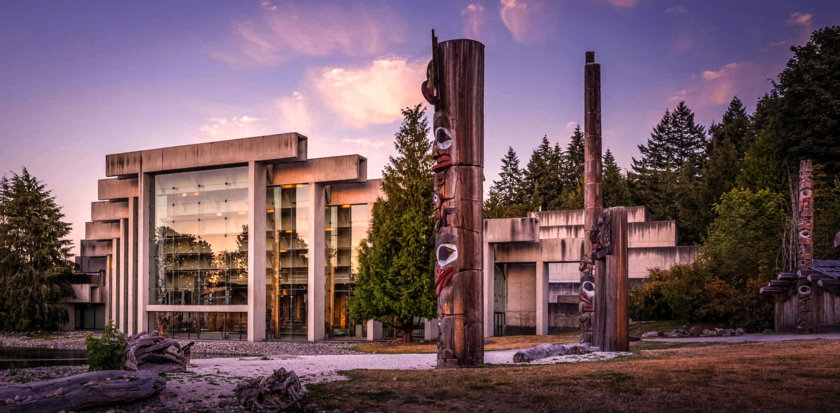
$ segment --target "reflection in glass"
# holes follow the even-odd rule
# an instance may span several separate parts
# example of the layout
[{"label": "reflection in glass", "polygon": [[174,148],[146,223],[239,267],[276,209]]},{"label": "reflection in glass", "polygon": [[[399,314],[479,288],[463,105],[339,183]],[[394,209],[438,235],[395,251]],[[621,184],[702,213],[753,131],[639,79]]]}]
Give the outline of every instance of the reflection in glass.
[{"label": "reflection in glass", "polygon": [[153,262],[150,286],[150,303],[170,305],[224,305],[247,304],[247,287],[248,281],[247,266],[248,172],[247,167],[230,168],[156,175],[154,179],[155,197],[153,216],[155,227],[152,242]]},{"label": "reflection in glass", "polygon": [[286,338],[307,338],[307,310],[308,256],[310,225],[309,186],[304,184],[273,187],[268,188],[266,200],[266,267],[266,312],[266,339]]},{"label": "reflection in glass", "polygon": [[216,339],[231,340],[247,340],[247,312],[149,312],[149,324],[151,331],[156,331],[161,335],[174,338],[212,340]]},{"label": "reflection in glass", "polygon": [[364,320],[351,320],[349,312],[349,300],[352,294],[358,269],[358,251],[360,243],[366,235],[368,224],[368,207],[365,203],[361,205],[350,205],[330,206],[326,207],[325,226],[326,251],[325,288],[326,297],[325,308],[325,319],[328,325],[327,331],[330,337],[352,337],[361,338],[366,336],[366,330]]}]

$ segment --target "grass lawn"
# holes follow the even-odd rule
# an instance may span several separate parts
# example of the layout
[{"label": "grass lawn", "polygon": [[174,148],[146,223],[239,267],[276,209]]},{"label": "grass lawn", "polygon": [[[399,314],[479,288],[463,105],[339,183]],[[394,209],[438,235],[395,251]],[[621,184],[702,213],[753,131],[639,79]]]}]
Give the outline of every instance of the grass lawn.
[{"label": "grass lawn", "polygon": [[490,366],[473,369],[425,370],[355,370],[344,373],[350,380],[308,386],[316,404],[322,408],[361,411],[641,411],[651,412],[666,411],[680,412],[703,411],[840,411],[840,342],[823,340],[728,344],[695,343],[691,344],[632,342],[634,356],[589,363],[524,366]]}]

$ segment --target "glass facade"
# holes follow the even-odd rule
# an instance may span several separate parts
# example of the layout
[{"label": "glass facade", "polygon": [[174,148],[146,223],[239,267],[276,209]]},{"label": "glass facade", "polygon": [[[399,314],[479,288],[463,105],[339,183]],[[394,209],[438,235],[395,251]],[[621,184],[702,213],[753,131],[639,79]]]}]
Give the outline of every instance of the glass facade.
[{"label": "glass facade", "polygon": [[303,339],[307,338],[308,262],[310,223],[309,186],[304,184],[268,187],[266,202],[266,339]]},{"label": "glass facade", "polygon": [[350,205],[330,206],[326,207],[325,226],[325,240],[326,244],[325,259],[326,266],[325,271],[325,320],[327,324],[327,331],[330,337],[351,338],[361,338],[366,336],[366,323],[362,320],[352,320],[349,311],[349,300],[352,295],[355,279],[358,269],[358,248],[361,241],[366,235],[368,224],[368,205],[361,205]]},{"label": "glass facade", "polygon": [[234,340],[247,340],[247,312],[150,312],[149,317],[150,331],[158,331],[160,335],[176,338],[211,340],[215,339]]},{"label": "glass facade", "polygon": [[248,257],[247,233],[248,211],[248,167],[243,167],[165,174],[154,176],[154,199],[153,222],[155,227],[151,242],[152,261],[150,279],[150,304],[171,305],[238,305],[247,304],[248,275],[247,271]]}]

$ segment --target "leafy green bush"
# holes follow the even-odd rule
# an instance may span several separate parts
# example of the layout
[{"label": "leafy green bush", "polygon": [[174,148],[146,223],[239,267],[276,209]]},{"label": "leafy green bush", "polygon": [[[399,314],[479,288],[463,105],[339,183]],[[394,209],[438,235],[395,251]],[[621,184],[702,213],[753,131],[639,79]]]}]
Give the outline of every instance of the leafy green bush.
[{"label": "leafy green bush", "polygon": [[116,329],[112,320],[109,320],[100,338],[95,337],[89,333],[86,336],[86,346],[90,371],[103,370],[121,370],[123,366],[125,354],[125,336]]}]

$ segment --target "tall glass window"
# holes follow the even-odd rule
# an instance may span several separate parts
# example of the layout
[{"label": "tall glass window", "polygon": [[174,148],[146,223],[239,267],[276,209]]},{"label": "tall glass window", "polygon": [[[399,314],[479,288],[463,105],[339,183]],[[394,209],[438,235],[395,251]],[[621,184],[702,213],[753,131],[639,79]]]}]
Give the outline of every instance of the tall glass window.
[{"label": "tall glass window", "polygon": [[309,186],[304,184],[268,187],[266,202],[266,250],[266,302],[267,306],[266,323],[266,339],[299,339],[307,337],[307,312],[308,260],[310,224]]},{"label": "tall glass window", "polygon": [[364,320],[352,320],[349,311],[349,300],[352,294],[358,269],[358,252],[361,240],[365,238],[368,227],[368,205],[361,205],[350,205],[330,206],[326,207],[325,228],[326,251],[325,288],[327,300],[325,304],[325,319],[328,325],[328,332],[331,337],[355,337],[360,338],[365,336],[365,329]]},{"label": "tall glass window", "polygon": [[224,305],[247,304],[248,275],[247,271],[248,253],[247,237],[248,207],[248,167],[236,167],[221,169],[165,174],[154,176],[155,199],[153,215],[155,230],[151,240],[153,259],[150,277],[150,304],[179,305]]}]

